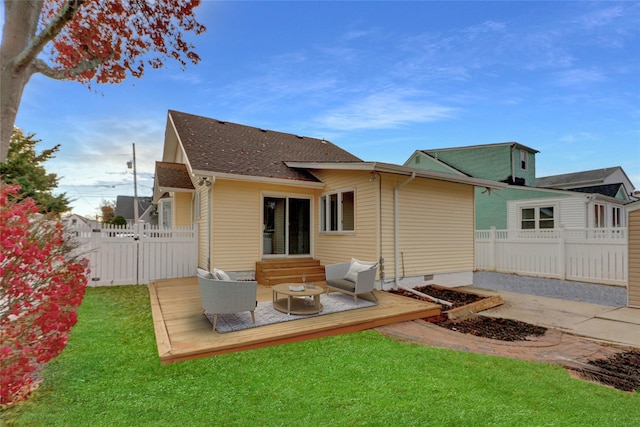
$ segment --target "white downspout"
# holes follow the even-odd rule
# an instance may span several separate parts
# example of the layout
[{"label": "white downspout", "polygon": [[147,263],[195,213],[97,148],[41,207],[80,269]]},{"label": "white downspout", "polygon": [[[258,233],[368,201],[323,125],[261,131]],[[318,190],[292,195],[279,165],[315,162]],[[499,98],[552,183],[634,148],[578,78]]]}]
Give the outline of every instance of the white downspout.
[{"label": "white downspout", "polygon": [[207,185],[208,189],[207,194],[208,205],[207,210],[207,270],[212,271],[211,260],[211,247],[212,225],[212,201],[213,187],[217,178],[213,175],[208,182],[207,180]]},{"label": "white downspout", "polygon": [[400,188],[401,188],[415,179],[415,172],[412,172],[411,176],[404,181],[397,185],[394,189],[394,247],[395,251],[394,258],[395,266],[394,271],[395,279],[395,283],[396,289],[399,285],[399,267],[400,250],[399,227],[399,192]]}]

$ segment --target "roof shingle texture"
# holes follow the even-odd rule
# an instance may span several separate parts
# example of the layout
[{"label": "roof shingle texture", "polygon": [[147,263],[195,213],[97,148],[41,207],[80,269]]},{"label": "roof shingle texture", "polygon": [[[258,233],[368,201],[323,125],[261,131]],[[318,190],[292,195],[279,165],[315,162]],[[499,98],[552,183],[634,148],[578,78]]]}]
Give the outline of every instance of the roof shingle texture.
[{"label": "roof shingle texture", "polygon": [[156,179],[160,188],[180,188],[192,190],[194,187],[185,164],[180,163],[162,162],[156,162]]},{"label": "roof shingle texture", "polygon": [[362,162],[362,160],[330,142],[324,140],[257,128],[175,111],[168,111],[193,170],[207,171],[243,175],[309,181],[318,181],[305,170],[300,170],[287,167],[283,162]]},{"label": "roof shingle texture", "polygon": [[[126,219],[134,219],[135,207],[134,209],[135,202],[135,198],[132,196],[126,196],[118,195],[117,197],[116,206],[114,214],[123,216]],[[152,203],[152,197],[138,197],[139,210],[142,214]]]},{"label": "roof shingle texture", "polygon": [[612,184],[608,184],[593,186],[583,187],[579,188],[575,188],[569,189],[572,191],[584,193],[595,193],[600,194],[611,197],[616,197],[620,189],[623,184],[621,183],[616,183]]},{"label": "roof shingle texture", "polygon": [[601,181],[620,168],[619,166],[616,167],[604,168],[586,171],[577,172],[536,178],[536,186],[541,187],[557,185],[564,185],[568,186],[574,183],[598,181]]}]

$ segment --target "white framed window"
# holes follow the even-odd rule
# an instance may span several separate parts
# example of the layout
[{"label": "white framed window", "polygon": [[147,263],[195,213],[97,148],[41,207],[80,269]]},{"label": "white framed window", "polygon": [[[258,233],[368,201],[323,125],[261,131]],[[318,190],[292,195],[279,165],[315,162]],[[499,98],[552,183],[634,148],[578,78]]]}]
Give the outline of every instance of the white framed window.
[{"label": "white framed window", "polygon": [[520,166],[522,170],[527,170],[528,168],[528,154],[526,150],[522,149],[520,149]]},{"label": "white framed window", "polygon": [[159,215],[158,222],[161,227],[166,228],[172,228],[172,199],[166,198],[160,200],[158,204],[159,206]]},{"label": "white framed window", "polygon": [[341,190],[324,194],[320,198],[320,232],[350,232],[355,231],[355,190]]},{"label": "white framed window", "polygon": [[612,227],[623,227],[622,211],[621,207],[613,206],[611,210],[612,216]]},{"label": "white framed window", "polygon": [[199,191],[196,191],[195,194],[194,198],[193,211],[193,216],[194,220],[199,220],[201,216],[201,195]]},{"label": "white framed window", "polygon": [[594,227],[597,228],[602,228],[606,227],[606,214],[605,205],[603,204],[597,203],[595,204],[594,205]]},{"label": "white framed window", "polygon": [[520,212],[521,216],[521,229],[525,230],[546,229],[553,229],[555,226],[555,210],[554,206],[543,206],[541,207],[523,207]]}]

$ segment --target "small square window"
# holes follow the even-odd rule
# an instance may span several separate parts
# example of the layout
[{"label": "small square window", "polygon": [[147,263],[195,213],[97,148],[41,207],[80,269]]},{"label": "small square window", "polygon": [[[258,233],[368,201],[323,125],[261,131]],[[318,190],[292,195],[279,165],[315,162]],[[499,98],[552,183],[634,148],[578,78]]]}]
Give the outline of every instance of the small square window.
[{"label": "small square window", "polygon": [[549,206],[547,207],[525,208],[521,208],[521,229],[525,230],[544,229],[551,229],[555,228],[554,206]]},{"label": "small square window", "polygon": [[349,191],[339,191],[321,196],[320,201],[320,227],[321,231],[330,232],[355,231],[355,192],[351,190]]}]

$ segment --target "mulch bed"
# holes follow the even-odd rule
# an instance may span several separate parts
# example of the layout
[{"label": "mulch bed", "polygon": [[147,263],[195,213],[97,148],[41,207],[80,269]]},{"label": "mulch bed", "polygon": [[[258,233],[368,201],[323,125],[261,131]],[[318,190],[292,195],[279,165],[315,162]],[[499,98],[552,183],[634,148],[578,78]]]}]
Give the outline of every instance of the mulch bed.
[{"label": "mulch bed", "polygon": [[[605,359],[590,360],[579,367],[574,366],[566,367],[585,379],[597,382],[624,391],[633,392],[640,389],[640,352],[635,350],[618,353]],[[437,318],[424,319],[443,328],[480,337],[503,341],[517,341],[526,340],[530,337],[545,335],[547,328],[509,319],[493,318],[478,316],[463,320],[449,320],[445,314]],[[452,303],[451,306],[441,304],[441,311],[445,313],[449,310],[476,302],[486,297],[480,295],[427,285],[414,288],[418,291],[438,299]],[[389,290],[388,292],[430,302],[434,301],[405,290]]]},{"label": "mulch bed", "polygon": [[509,319],[497,318],[490,318],[481,316],[477,316],[472,318],[460,321],[454,321],[447,319],[440,319],[428,320],[437,325],[455,331],[476,336],[504,341],[517,341],[526,340],[532,336],[540,336],[545,334],[547,328]]},{"label": "mulch bed", "polygon": [[[504,341],[513,341],[526,340],[527,337],[544,335],[546,328],[514,320],[497,318],[498,319],[477,316],[464,320],[450,320],[444,315],[437,318],[429,318],[425,320],[448,329],[467,334]],[[452,303],[451,307],[442,303],[441,310],[444,314],[449,310],[474,303],[485,298],[485,296],[428,285],[414,288],[418,291],[429,296]],[[405,290],[390,290],[389,292],[425,301],[434,301]]]},{"label": "mulch bed", "polygon": [[606,359],[590,360],[582,369],[573,369],[584,378],[593,381],[621,390],[630,392],[634,392],[640,389],[640,351],[628,351],[612,355]]},{"label": "mulch bed", "polygon": [[[485,298],[480,295],[455,291],[451,289],[447,289],[428,285],[416,287],[415,290],[431,296],[435,298],[449,302],[453,304],[452,306],[442,305],[441,311],[445,312],[451,309],[474,303]],[[388,292],[409,297],[423,301],[434,302],[433,300],[417,295],[416,294],[402,289],[390,290]]]}]

